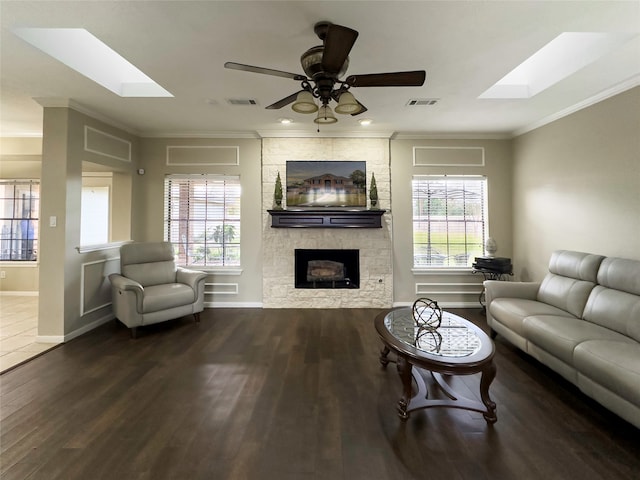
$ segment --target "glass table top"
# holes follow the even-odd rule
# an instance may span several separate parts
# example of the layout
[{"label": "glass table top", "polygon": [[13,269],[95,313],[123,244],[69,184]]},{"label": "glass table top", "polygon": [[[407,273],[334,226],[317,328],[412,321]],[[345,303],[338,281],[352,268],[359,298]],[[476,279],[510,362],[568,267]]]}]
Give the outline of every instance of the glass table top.
[{"label": "glass table top", "polygon": [[473,329],[469,327],[467,321],[449,312],[443,311],[441,324],[438,328],[420,327],[414,320],[412,308],[401,308],[390,312],[385,316],[384,321],[385,328],[396,338],[406,344],[416,348],[422,352],[441,357],[466,357],[477,353],[482,347],[482,340]]}]

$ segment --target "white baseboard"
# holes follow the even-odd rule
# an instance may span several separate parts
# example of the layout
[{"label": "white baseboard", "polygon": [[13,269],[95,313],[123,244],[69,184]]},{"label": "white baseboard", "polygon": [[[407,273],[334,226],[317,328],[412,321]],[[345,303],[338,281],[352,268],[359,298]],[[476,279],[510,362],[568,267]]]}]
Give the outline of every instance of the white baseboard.
[{"label": "white baseboard", "polygon": [[62,336],[42,336],[40,335],[36,336],[36,342],[41,343],[65,343],[106,323],[114,319],[116,315],[110,313],[82,327]]},{"label": "white baseboard", "polygon": [[54,343],[58,344],[60,343],[64,343],[64,336],[42,336],[38,335],[37,337],[36,335],[36,343]]},{"label": "white baseboard", "polygon": [[263,302],[205,302],[204,305],[205,308],[263,308]]},{"label": "white baseboard", "polygon": [[116,318],[115,317],[114,313],[110,313],[84,326],[69,333],[64,335],[64,341],[66,342],[81,335],[90,331]]}]

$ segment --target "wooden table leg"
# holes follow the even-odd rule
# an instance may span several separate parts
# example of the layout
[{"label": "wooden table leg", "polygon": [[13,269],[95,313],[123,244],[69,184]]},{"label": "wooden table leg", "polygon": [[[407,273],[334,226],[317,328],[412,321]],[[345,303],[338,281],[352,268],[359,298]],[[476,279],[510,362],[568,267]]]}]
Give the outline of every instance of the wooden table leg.
[{"label": "wooden table leg", "polygon": [[384,345],[381,351],[379,359],[381,364],[385,367],[387,366],[390,360],[388,358],[388,354],[390,353],[390,349],[388,346]]},{"label": "wooden table leg", "polygon": [[492,424],[497,421],[496,408],[496,404],[491,399],[489,395],[489,387],[496,375],[496,367],[492,359],[482,371],[480,385],[480,393],[483,404],[487,407],[487,412],[483,414],[484,417],[488,424]]},{"label": "wooden table leg", "polygon": [[397,369],[401,379],[402,380],[403,390],[402,396],[398,402],[398,414],[402,420],[407,420],[409,416],[407,409],[412,396],[412,364],[403,357],[399,355],[397,359]]}]

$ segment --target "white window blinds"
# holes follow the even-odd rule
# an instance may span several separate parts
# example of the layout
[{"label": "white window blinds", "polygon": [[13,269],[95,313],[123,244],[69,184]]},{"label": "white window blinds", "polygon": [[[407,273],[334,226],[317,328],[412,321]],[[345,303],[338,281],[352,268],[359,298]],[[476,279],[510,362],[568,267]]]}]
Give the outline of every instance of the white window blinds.
[{"label": "white window blinds", "polygon": [[229,266],[240,266],[240,180],[238,176],[207,175],[170,175],[165,178],[165,200],[164,211],[165,239],[173,244],[176,251],[176,260],[179,264],[204,267]]},{"label": "white window blinds", "polygon": [[475,256],[483,256],[487,222],[487,197],[486,193],[487,183],[485,177],[420,176],[413,179],[412,186],[413,212],[413,247],[414,267],[470,267]]}]

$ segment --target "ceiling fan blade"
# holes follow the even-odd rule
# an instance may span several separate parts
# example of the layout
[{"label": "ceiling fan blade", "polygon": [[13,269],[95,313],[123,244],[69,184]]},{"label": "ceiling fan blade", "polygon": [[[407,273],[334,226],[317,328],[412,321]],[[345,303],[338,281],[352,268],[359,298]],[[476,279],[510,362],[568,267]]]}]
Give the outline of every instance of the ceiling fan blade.
[{"label": "ceiling fan blade", "polygon": [[354,75],[348,77],[345,82],[352,87],[375,87],[398,86],[421,86],[425,83],[426,72],[423,70],[419,71],[412,71],[374,74]]},{"label": "ceiling fan blade", "polygon": [[305,90],[301,90],[290,95],[264,108],[269,109],[279,109],[295,101],[297,97],[298,94]]},{"label": "ceiling fan blade", "polygon": [[334,74],[339,72],[346,60],[358,36],[358,32],[347,27],[331,24],[328,28],[326,36],[324,40],[324,50],[322,60],[323,71]]},{"label": "ceiling fan blade", "polygon": [[277,70],[231,62],[226,62],[224,65],[225,68],[256,73],[282,77],[284,78],[288,78],[299,81],[303,81],[307,79],[304,75],[281,71]]}]

